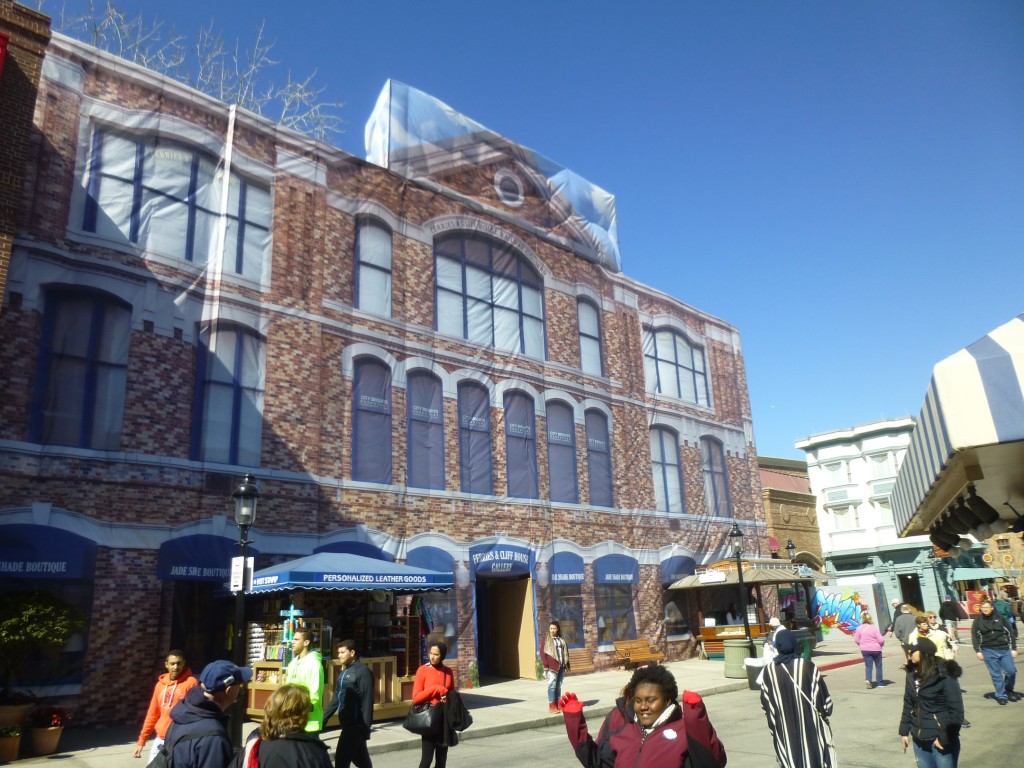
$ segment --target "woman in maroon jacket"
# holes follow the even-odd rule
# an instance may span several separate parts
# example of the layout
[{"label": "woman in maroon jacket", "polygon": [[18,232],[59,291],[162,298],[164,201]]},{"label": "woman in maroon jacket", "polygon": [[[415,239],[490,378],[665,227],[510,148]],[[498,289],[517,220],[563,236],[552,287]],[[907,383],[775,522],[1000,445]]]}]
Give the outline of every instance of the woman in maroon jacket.
[{"label": "woman in maroon jacket", "polygon": [[596,741],[589,733],[580,702],[574,693],[565,693],[560,703],[564,717],[568,736],[577,757],[585,768],[684,768],[724,768],[726,761],[725,750],[709,720],[701,697],[694,692],[684,691],[682,703],[678,702],[678,687],[672,674],[663,666],[653,665],[638,668],[602,725]]}]

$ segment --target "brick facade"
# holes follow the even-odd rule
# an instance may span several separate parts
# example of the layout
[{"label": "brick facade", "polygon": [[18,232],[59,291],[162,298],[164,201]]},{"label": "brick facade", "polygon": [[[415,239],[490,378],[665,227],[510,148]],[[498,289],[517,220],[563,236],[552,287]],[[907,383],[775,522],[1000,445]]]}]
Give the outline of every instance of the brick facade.
[{"label": "brick facade", "polygon": [[[127,723],[140,713],[152,684],[144,677],[113,694],[105,682],[129,668],[157,670],[181,606],[180,585],[156,577],[157,548],[174,533],[199,532],[232,538],[230,487],[251,470],[262,492],[254,535],[264,566],[307,553],[323,542],[363,532],[401,558],[421,540],[446,543],[458,564],[478,542],[505,541],[528,548],[542,563],[561,547],[581,554],[586,562],[582,593],[584,642],[600,668],[615,664],[609,647],[599,644],[593,562],[603,554],[627,554],[638,561],[639,581],[631,586],[636,631],[678,659],[696,653],[692,640],[666,638],[661,563],[674,550],[703,563],[722,555],[733,517],[744,525],[748,551],[766,550],[767,540],[743,359],[736,328],[582,257],[565,245],[580,237],[541,190],[526,185],[526,200],[514,213],[502,211],[491,181],[496,170],[518,168],[508,156],[450,171],[439,186],[421,184],[239,113],[233,151],[254,166],[270,170],[273,200],[270,271],[257,282],[160,258],[141,249],[83,232],[74,186],[81,185],[95,113],[123,110],[126,124],[154,111],[162,116],[161,130],[224,140],[227,107],[63,37],[50,46],[53,67],[42,83],[34,124],[42,137],[25,195],[35,224],[14,244],[22,275],[6,291],[0,327],[0,381],[6,394],[0,410],[0,522],[39,523],[38,505],[100,543],[78,719],[80,724]],[[107,292],[132,307],[132,323],[119,450],[103,451],[33,443],[30,429],[47,287],[56,284]],[[542,276],[546,341],[544,360],[478,345],[435,332],[435,261],[430,238],[453,230],[447,217],[461,217],[455,230],[501,233]],[[194,454],[198,335],[203,328],[223,321],[248,326],[263,338],[264,374],[259,467],[203,463]],[[353,481],[353,363],[364,355],[386,362],[392,373],[391,485]],[[408,464],[405,375],[426,367],[444,382],[444,491],[406,487]],[[668,322],[704,350],[712,404],[702,407],[646,391],[642,328]],[[494,496],[461,493],[457,384],[468,379],[484,382],[490,392]],[[356,307],[354,253],[358,219],[365,214],[384,221],[392,231],[391,317],[378,317]],[[538,500],[507,498],[505,417],[500,393],[512,390],[534,392]],[[574,405],[579,504],[551,503],[544,403],[548,395]],[[686,514],[656,511],[649,432],[657,422],[677,433]],[[596,407],[608,416],[614,508],[591,506],[584,408]],[[707,515],[700,440],[708,436],[723,444],[732,517]],[[582,373],[576,312],[579,295],[599,303],[604,377]],[[479,639],[472,586],[458,589],[460,647],[471,650]],[[546,631],[550,594],[530,579],[541,634]],[[469,680],[474,654],[466,649],[453,661],[460,680]],[[697,606],[687,603],[692,624]]]}]

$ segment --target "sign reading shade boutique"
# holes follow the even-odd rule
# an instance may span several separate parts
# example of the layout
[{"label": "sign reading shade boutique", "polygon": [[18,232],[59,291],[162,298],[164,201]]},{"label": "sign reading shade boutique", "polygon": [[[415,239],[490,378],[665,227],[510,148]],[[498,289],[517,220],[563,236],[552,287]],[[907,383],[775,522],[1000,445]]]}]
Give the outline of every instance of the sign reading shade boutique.
[{"label": "sign reading shade boutique", "polygon": [[550,581],[551,585],[576,584],[583,583],[585,574],[583,557],[571,552],[556,552],[549,561]]},{"label": "sign reading shade boutique", "polygon": [[503,543],[481,545],[470,547],[470,569],[474,576],[482,578],[497,578],[502,579],[521,578],[530,574],[532,570],[533,556],[532,550],[517,546]]},{"label": "sign reading shade boutique", "polygon": [[662,584],[664,585],[673,583],[686,576],[693,575],[695,572],[696,563],[694,559],[687,556],[680,555],[667,558],[661,562],[662,579]]},{"label": "sign reading shade boutique", "polygon": [[594,561],[595,584],[634,584],[639,582],[639,568],[637,560],[627,555],[617,554],[610,554],[599,558]]},{"label": "sign reading shade boutique", "polygon": [[[194,581],[229,582],[232,560],[238,553],[239,548],[237,539],[209,534],[196,534],[169,539],[162,544],[158,553],[157,576],[161,579]],[[254,557],[259,554],[251,545],[247,551],[247,556]]]},{"label": "sign reading shade boutique", "polygon": [[94,579],[97,546],[94,542],[78,535],[54,527],[30,524],[0,525],[0,578],[6,581],[19,578],[34,579]]}]

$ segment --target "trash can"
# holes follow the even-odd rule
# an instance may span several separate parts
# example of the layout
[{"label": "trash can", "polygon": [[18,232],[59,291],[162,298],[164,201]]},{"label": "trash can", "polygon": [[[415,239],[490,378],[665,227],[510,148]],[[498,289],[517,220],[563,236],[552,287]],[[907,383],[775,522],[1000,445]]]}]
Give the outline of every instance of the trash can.
[{"label": "trash can", "polygon": [[738,639],[725,639],[723,642],[725,667],[724,671],[725,677],[734,678],[742,678],[746,677],[746,672],[744,666],[744,661],[750,654],[750,642],[746,639],[740,638]]},{"label": "trash can", "polygon": [[757,682],[757,677],[763,669],[766,662],[764,658],[745,658],[744,664],[748,682],[748,685],[751,690],[759,690],[760,688]]},{"label": "trash can", "polygon": [[795,637],[797,654],[806,659],[811,659],[814,645],[814,637],[808,629],[804,628],[793,630]]}]

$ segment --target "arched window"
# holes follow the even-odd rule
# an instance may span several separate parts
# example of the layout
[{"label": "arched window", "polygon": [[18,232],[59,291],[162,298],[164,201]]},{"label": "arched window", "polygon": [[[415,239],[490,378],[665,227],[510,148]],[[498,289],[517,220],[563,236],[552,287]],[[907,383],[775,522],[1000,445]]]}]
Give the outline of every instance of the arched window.
[{"label": "arched window", "polygon": [[445,489],[445,462],[442,389],[440,380],[431,374],[418,370],[407,377],[408,427],[408,486],[413,487],[435,489]]},{"label": "arched window", "polygon": [[573,410],[567,403],[552,401],[546,405],[549,471],[550,501],[575,503],[579,501],[576,461],[575,438]]},{"label": "arched window", "polygon": [[363,220],[358,223],[356,238],[356,306],[361,310],[385,317],[391,317],[392,253],[392,232],[376,220]]},{"label": "arched window", "polygon": [[[92,142],[82,229],[108,238],[135,243],[148,250],[205,266],[219,242],[218,228],[222,206],[224,177],[219,158],[178,142],[154,135],[134,136],[105,128],[96,130]],[[270,240],[271,202],[270,189],[232,171],[228,184],[223,269],[260,281]]]},{"label": "arched window", "polygon": [[589,496],[590,504],[595,506],[610,507],[614,506],[610,453],[610,443],[607,416],[598,409],[588,409],[585,414],[589,484]]},{"label": "arched window", "polygon": [[514,497],[535,499],[539,497],[536,454],[534,402],[532,398],[523,392],[513,391],[505,394],[505,420],[507,471],[507,496]]},{"label": "arched window", "polygon": [[706,504],[708,513],[715,516],[732,517],[724,449],[722,443],[714,438],[702,437],[700,441]]},{"label": "arched window", "polygon": [[481,385],[470,382],[462,382],[458,388],[460,475],[461,492],[492,495],[493,490],[490,402],[487,390]]},{"label": "arched window", "polygon": [[601,334],[598,308],[588,300],[580,299],[577,304],[580,348],[581,370],[586,373],[602,376],[603,374]]},{"label": "arched window", "polygon": [[392,478],[391,371],[387,365],[373,358],[360,358],[355,362],[354,375],[352,476],[353,480],[391,484]]},{"label": "arched window", "polygon": [[653,482],[655,491],[657,510],[672,513],[684,513],[685,505],[679,459],[678,441],[675,433],[663,427],[654,427],[650,431]]},{"label": "arched window", "polygon": [[702,406],[709,406],[709,393],[703,348],[692,345],[680,334],[670,329],[655,330],[645,327],[643,337],[646,386],[648,392],[666,395]]},{"label": "arched window", "polygon": [[131,308],[110,296],[94,292],[54,290],[46,294],[35,395],[31,413],[30,430],[31,438],[34,442],[107,450],[120,449],[130,337]]},{"label": "arched window", "polygon": [[539,274],[525,259],[506,245],[466,234],[455,234],[436,240],[434,245],[436,276],[435,327],[438,331],[482,345],[545,359],[545,342],[543,285]]},{"label": "arched window", "polygon": [[265,345],[263,339],[251,331],[242,327],[221,325],[212,331],[206,330],[200,333],[198,376],[200,391],[197,406],[198,429],[193,430],[193,457],[201,460],[255,467],[260,466],[265,365]]}]

